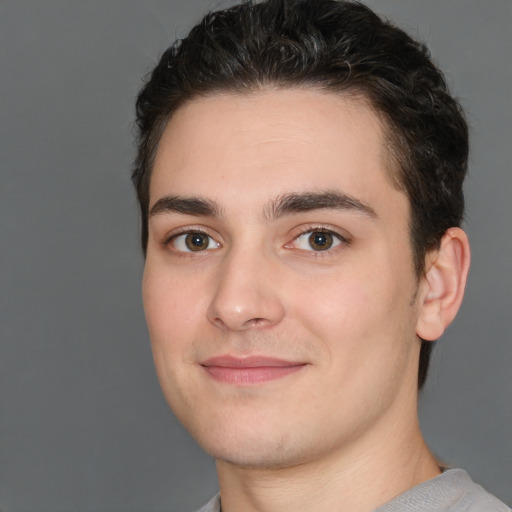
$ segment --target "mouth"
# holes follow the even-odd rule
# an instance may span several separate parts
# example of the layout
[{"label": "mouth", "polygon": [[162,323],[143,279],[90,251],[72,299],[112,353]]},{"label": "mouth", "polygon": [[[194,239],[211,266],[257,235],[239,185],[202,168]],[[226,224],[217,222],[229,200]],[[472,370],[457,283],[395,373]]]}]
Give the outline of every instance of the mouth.
[{"label": "mouth", "polygon": [[201,363],[201,365],[209,376],[217,381],[238,386],[249,386],[279,379],[301,370],[307,365],[306,363],[290,361],[264,356],[255,356],[237,357],[226,355],[211,358]]}]

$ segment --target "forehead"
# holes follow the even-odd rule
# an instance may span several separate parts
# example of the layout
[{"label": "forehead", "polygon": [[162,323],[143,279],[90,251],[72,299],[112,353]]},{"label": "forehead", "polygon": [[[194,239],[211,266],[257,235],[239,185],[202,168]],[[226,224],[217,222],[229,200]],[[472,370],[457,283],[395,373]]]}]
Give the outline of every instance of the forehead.
[{"label": "forehead", "polygon": [[150,207],[163,194],[190,194],[231,197],[242,194],[263,201],[267,192],[275,194],[314,189],[337,189],[363,198],[366,202],[393,187],[387,172],[387,156],[383,123],[364,98],[353,95],[324,92],[314,89],[271,89],[246,94],[226,93],[193,100],[176,111],[170,120],[161,138],[155,159],[150,186]]}]

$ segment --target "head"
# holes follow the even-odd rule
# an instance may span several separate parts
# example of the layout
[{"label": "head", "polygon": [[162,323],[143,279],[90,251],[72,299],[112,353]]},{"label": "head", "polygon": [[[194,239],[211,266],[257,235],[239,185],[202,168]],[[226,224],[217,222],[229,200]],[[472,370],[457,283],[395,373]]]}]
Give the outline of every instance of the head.
[{"label": "head", "polygon": [[[326,0],[272,0],[257,4],[250,2],[208,15],[182,40],[178,41],[164,53],[141,92],[137,100],[138,152],[133,177],[140,205],[142,248],[146,251],[148,236],[149,187],[154,159],[161,136],[169,120],[179,108],[196,99],[226,92],[244,94],[271,88],[309,88],[332,93],[363,97],[382,121],[385,131],[388,176],[395,187],[405,193],[411,206],[409,228],[415,271],[419,277],[424,270],[426,253],[439,247],[442,236],[450,227],[459,226],[462,220],[464,204],[462,185],[467,166],[468,148],[468,130],[459,104],[449,93],[444,77],[432,62],[425,46],[413,40],[405,33],[358,3]],[[418,382],[420,389],[425,381],[433,341],[423,341],[420,356]]]},{"label": "head", "polygon": [[165,395],[178,417],[209,452],[220,460],[261,467],[300,463],[358,442],[378,442],[401,424],[405,433],[416,419],[417,384],[423,385],[431,340],[438,338],[459,307],[468,263],[466,238],[459,228],[463,204],[461,188],[467,159],[467,130],[459,106],[448,93],[443,77],[431,62],[424,47],[359,4],[349,2],[272,0],[256,4],[249,3],[207,16],[188,36],[165,52],[138,98],[139,151],[134,176],[142,212],[142,242],[146,255],[143,296],[157,372]]}]

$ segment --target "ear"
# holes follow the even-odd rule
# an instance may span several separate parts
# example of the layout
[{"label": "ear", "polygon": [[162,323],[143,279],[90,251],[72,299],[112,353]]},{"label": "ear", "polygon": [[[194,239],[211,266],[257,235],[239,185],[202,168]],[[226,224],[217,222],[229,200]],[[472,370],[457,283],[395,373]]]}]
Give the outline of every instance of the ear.
[{"label": "ear", "polygon": [[425,273],[420,282],[419,313],[416,328],[416,334],[421,338],[427,340],[436,340],[443,334],[446,328],[456,316],[462,301],[470,263],[470,253],[469,242],[466,234],[462,229],[455,227],[447,230],[442,239],[439,249],[431,252],[427,255]]}]

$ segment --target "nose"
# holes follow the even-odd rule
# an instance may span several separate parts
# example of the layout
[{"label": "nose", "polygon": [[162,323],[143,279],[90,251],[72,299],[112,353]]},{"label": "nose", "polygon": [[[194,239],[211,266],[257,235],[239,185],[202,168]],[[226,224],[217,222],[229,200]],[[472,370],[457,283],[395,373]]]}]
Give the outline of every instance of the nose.
[{"label": "nose", "polygon": [[279,285],[279,271],[277,265],[262,255],[254,256],[245,251],[233,252],[224,261],[217,270],[214,293],[207,312],[208,320],[215,326],[224,330],[242,331],[250,329],[268,327],[278,324],[284,316],[285,308],[280,296]]}]

